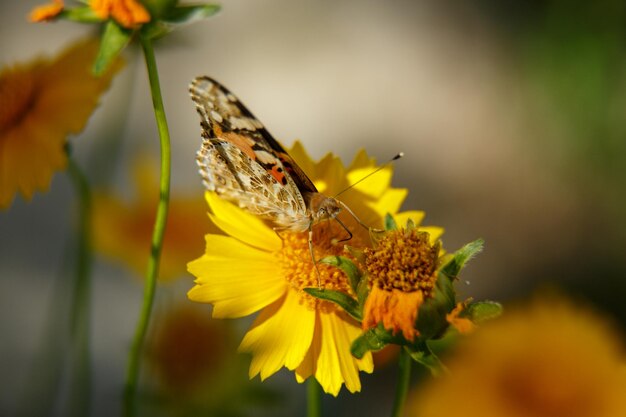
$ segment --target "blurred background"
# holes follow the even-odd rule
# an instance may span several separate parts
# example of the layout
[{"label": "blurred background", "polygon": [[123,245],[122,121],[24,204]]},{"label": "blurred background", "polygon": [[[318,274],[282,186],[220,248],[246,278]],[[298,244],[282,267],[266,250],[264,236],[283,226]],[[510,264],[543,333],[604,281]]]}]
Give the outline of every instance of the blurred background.
[{"label": "blurred background", "polygon": [[[626,265],[623,252],[626,247],[626,7],[622,1],[481,1],[471,2],[346,0],[342,1],[224,0],[219,15],[176,32],[157,44],[157,58],[173,146],[173,193],[201,197],[203,191],[193,156],[200,142],[199,120],[187,93],[188,82],[197,75],[211,75],[233,91],[284,145],[300,139],[315,160],[332,151],[348,164],[360,147],[382,162],[402,150],[407,155],[395,164],[394,186],[410,189],[404,208],[426,210],[425,224],[444,226],[444,245],[450,252],[481,236],[487,243],[484,251],[464,272],[461,293],[476,299],[517,300],[548,286],[589,302],[622,325],[626,324]],[[23,400],[56,372],[53,358],[47,358],[46,347],[56,346],[68,313],[67,254],[75,235],[76,199],[66,174],[54,176],[50,191],[26,203],[19,197],[0,217],[0,415],[14,415],[37,408]],[[105,187],[131,199],[133,194],[132,166],[139,154],[158,158],[158,140],[143,61],[136,46],[125,50],[126,67],[116,78],[83,134],[69,139],[77,158],[95,187]],[[107,416],[118,413],[128,349],[142,298],[142,278],[122,264],[97,255],[91,291],[92,415]],[[78,38],[88,35],[93,28],[70,23],[28,24],[26,14],[42,0],[0,3],[0,62],[3,66],[41,56],[52,56]],[[386,415],[393,396],[393,368],[373,377],[364,376],[362,394],[328,399],[325,406],[339,414],[366,406],[367,415]],[[291,416],[303,411],[304,387],[293,382],[293,375],[281,372],[262,385],[281,394],[269,402],[267,415]],[[157,310],[162,311],[185,300],[193,278],[184,274],[158,291]],[[62,415],[64,384],[54,398],[40,400],[50,415]],[[235,345],[246,323],[237,322]],[[203,253],[202,240],[189,261]]]}]

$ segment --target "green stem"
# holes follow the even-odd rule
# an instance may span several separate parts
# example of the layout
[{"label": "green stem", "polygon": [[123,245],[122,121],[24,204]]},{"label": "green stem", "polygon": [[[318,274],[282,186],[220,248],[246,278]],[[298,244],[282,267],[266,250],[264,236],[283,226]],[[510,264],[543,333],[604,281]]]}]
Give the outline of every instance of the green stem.
[{"label": "green stem", "polygon": [[170,176],[170,161],[171,157],[169,133],[162,98],[153,46],[150,39],[140,36],[148,73],[153,104],[160,140],[161,155],[160,178],[160,195],[152,238],[151,251],[147,269],[144,291],[144,296],[139,319],[129,354],[124,395],[124,416],[129,417],[134,416],[136,412],[136,403],[137,385],[140,369],[140,363],[143,346],[148,327],[156,290],[156,284],[169,204]]},{"label": "green stem", "polygon": [[91,226],[92,201],[90,188],[87,178],[68,152],[68,172],[76,190],[79,201],[79,218],[75,272],[75,283],[71,314],[71,340],[73,341],[77,359],[74,365],[74,374],[71,407],[69,416],[81,416],[89,414],[91,386],[89,330],[90,324],[90,316],[89,307],[91,298],[90,294],[92,261]]},{"label": "green stem", "polygon": [[399,370],[398,379],[394,401],[391,417],[401,417],[405,403],[405,401],[408,391],[410,380],[412,359],[407,351],[403,347],[400,352],[399,363]]},{"label": "green stem", "polygon": [[316,380],[314,376],[310,376],[307,382],[307,417],[321,417],[321,394],[322,392],[321,387]]}]

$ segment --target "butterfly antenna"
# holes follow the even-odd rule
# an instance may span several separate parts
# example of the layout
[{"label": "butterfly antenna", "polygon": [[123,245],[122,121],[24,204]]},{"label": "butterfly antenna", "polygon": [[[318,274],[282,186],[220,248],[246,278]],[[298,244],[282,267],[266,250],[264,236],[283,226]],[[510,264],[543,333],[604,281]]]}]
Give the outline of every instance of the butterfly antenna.
[{"label": "butterfly antenna", "polygon": [[373,171],[363,177],[357,181],[335,195],[334,198],[336,198],[340,195],[349,190],[369,177],[373,175],[389,165],[395,161],[403,157],[405,153],[401,152],[400,152],[386,162]]}]

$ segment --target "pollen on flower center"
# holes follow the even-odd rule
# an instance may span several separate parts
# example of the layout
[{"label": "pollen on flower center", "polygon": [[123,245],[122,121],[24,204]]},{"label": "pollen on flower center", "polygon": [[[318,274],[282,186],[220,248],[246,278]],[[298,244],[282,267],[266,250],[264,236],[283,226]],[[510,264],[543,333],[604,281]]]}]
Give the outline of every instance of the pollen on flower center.
[{"label": "pollen on flower center", "polygon": [[[304,287],[318,287],[318,275],[310,253],[308,232],[288,233],[281,234],[283,241],[283,246],[280,252],[279,257],[284,275],[291,286],[302,294],[302,300],[314,309],[321,302],[329,306],[335,306],[330,303],[321,301],[303,292]],[[331,220],[316,224],[313,228],[313,245],[316,261],[327,256],[344,255],[344,243],[335,243],[348,234],[337,222]],[[318,262],[321,288],[352,293],[346,276],[340,269]],[[359,245],[358,236],[354,236],[348,243],[355,246]]]},{"label": "pollen on flower center", "polygon": [[8,69],[0,73],[0,132],[3,132],[18,124],[24,115],[28,113],[28,109],[33,104],[35,97],[35,83],[30,72],[24,72],[14,68]]},{"label": "pollen on flower center", "polygon": [[400,230],[388,233],[377,243],[377,247],[373,249],[365,248],[365,265],[370,277],[371,283],[384,290],[390,291],[394,289],[407,292],[421,291],[426,299],[431,296],[436,279],[437,262],[439,249],[437,245],[430,245],[428,233],[411,230]]}]

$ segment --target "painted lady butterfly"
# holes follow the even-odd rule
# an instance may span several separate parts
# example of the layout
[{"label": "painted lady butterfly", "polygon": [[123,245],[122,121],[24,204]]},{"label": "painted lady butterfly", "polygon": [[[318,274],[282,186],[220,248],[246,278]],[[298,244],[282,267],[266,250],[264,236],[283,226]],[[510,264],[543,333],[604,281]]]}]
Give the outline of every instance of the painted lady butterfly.
[{"label": "painted lady butterfly", "polygon": [[312,226],[322,220],[335,218],[343,208],[353,214],[345,204],[334,198],[320,194],[313,183],[283,148],[254,116],[230,91],[208,76],[194,78],[190,86],[190,93],[201,119],[203,143],[197,154],[197,159],[204,184],[208,190],[214,191],[221,197],[272,223],[276,231],[287,230],[297,232],[309,231],[309,246],[313,260]]}]

